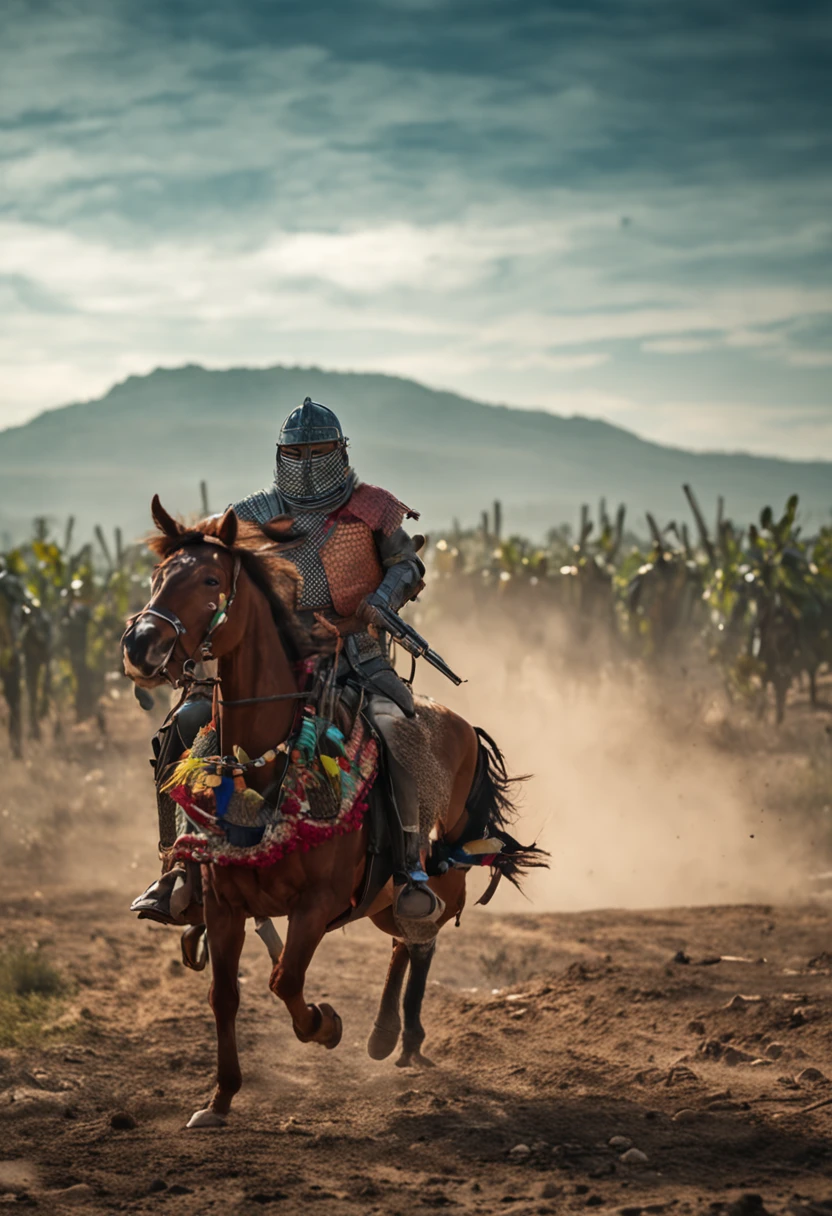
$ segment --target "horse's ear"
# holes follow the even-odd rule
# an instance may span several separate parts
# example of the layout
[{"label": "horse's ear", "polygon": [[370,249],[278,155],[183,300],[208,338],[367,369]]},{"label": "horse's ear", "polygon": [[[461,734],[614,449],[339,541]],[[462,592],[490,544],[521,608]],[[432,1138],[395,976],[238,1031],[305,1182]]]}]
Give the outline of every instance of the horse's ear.
[{"label": "horse's ear", "polygon": [[238,526],[238,518],[235,513],[233,507],[229,507],[225,512],[218,525],[216,535],[218,540],[229,549],[233,547],[237,538]]},{"label": "horse's ear", "polygon": [[182,528],[179,523],[171,517],[161,504],[158,494],[155,494],[152,499],[151,508],[152,517],[158,529],[164,534],[172,538],[180,536],[182,532]]}]

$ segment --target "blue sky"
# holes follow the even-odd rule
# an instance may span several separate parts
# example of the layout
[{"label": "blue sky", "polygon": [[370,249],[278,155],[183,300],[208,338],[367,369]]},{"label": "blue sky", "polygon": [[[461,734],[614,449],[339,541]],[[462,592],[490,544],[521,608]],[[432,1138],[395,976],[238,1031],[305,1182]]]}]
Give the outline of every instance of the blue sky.
[{"label": "blue sky", "polygon": [[15,423],[48,406],[96,395],[127,374],[193,361],[215,366],[286,363],[398,373],[487,400],[599,416],[666,443],[832,458],[832,54],[832,11],[827,4],[640,0],[352,0],[329,4],[282,0],[21,3],[6,0],[0,64],[0,426]]}]

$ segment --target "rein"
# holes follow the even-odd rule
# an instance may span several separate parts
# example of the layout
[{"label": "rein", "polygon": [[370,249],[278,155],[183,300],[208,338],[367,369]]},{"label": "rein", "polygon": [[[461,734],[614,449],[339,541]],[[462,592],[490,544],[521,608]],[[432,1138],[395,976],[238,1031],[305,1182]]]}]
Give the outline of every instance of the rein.
[{"label": "rein", "polygon": [[[222,707],[232,707],[285,700],[302,699],[308,700],[308,694],[304,692],[292,692],[265,696],[229,700],[218,698],[218,704]],[[210,681],[213,683],[219,683],[219,679]]]}]

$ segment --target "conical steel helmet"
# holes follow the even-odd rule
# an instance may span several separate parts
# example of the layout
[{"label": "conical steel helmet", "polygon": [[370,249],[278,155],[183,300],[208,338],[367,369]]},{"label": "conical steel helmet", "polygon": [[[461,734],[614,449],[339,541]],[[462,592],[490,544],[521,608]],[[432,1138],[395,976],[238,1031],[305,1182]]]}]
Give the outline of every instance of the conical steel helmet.
[{"label": "conical steel helmet", "polygon": [[302,405],[294,409],[284,421],[278,437],[278,447],[334,442],[345,443],[345,439],[341,425],[335,413],[327,407],[306,397]]}]

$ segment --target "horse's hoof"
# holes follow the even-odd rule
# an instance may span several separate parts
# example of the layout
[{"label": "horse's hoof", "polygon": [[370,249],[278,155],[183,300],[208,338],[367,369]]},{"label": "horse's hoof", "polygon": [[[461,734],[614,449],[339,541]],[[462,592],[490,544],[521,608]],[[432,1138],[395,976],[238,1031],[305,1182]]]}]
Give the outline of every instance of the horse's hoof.
[{"label": "horse's hoof", "polygon": [[226,1118],[216,1113],[208,1108],[198,1111],[193,1114],[186,1125],[187,1129],[217,1128],[226,1126]]},{"label": "horse's hoof", "polygon": [[400,1031],[400,1025],[393,1029],[384,1027],[376,1023],[368,1040],[367,1046],[368,1054],[371,1059],[380,1061],[389,1057],[394,1050],[398,1042]]},{"label": "horse's hoof", "polygon": [[332,1032],[327,1039],[319,1040],[327,1049],[331,1050],[338,1046],[341,1040],[343,1030],[341,1017],[337,1014],[333,1007],[326,1002],[318,1006],[323,1019],[332,1018],[333,1026]]},{"label": "horse's hoof", "polygon": [[402,1053],[396,1062],[396,1066],[400,1068],[406,1068],[410,1067],[422,1069],[435,1068],[436,1064],[430,1059],[417,1050],[412,1052]]}]

